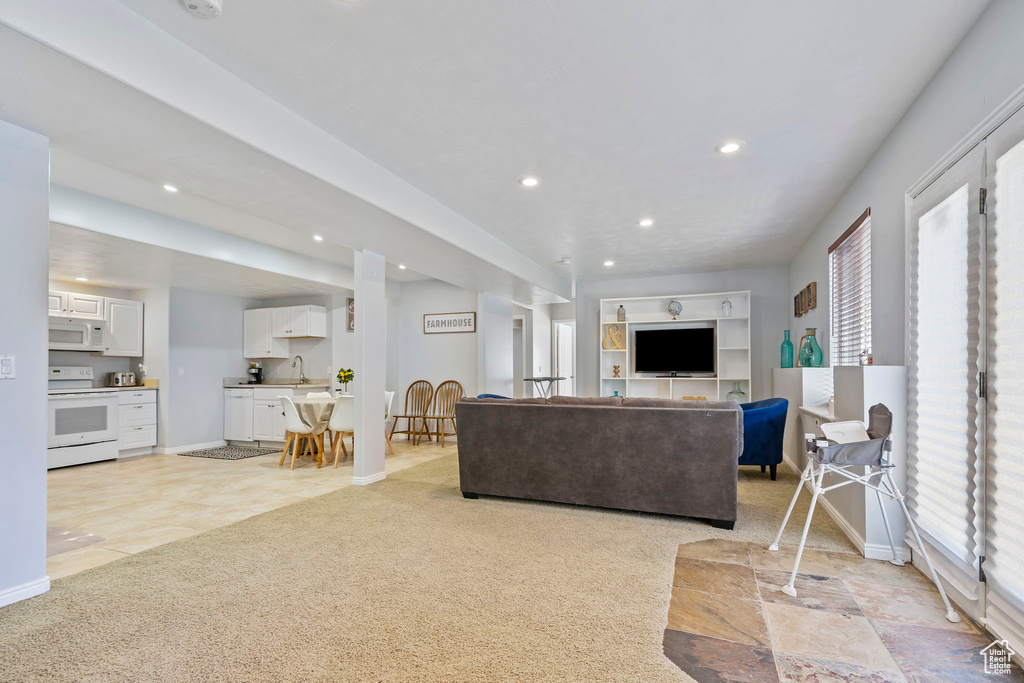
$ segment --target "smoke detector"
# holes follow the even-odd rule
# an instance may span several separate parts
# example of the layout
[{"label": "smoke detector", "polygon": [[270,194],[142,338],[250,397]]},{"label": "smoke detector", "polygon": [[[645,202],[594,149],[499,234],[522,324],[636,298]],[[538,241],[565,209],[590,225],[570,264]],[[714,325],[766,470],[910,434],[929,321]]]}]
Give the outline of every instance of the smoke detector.
[{"label": "smoke detector", "polygon": [[185,8],[191,13],[199,18],[207,20],[219,18],[222,13],[222,0],[183,0]]}]

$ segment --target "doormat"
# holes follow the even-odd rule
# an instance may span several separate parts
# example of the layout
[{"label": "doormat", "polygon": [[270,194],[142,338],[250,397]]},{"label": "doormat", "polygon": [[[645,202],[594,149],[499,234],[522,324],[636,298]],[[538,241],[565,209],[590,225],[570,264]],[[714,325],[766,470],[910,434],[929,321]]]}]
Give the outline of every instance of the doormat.
[{"label": "doormat", "polygon": [[237,460],[274,453],[281,453],[281,449],[228,446],[198,450],[180,453],[177,455],[203,458],[207,458],[227,460]]}]

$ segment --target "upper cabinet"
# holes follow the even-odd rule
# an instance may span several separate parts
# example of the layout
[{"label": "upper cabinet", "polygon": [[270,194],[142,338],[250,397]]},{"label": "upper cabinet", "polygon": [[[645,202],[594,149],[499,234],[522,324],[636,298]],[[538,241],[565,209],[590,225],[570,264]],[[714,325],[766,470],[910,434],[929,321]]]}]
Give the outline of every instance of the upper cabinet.
[{"label": "upper cabinet", "polygon": [[252,359],[259,358],[288,358],[287,342],[277,338],[273,335],[274,313],[276,309],[265,308],[245,310],[243,316],[243,357]]},{"label": "upper cabinet", "polygon": [[48,298],[48,312],[50,316],[61,317],[70,317],[103,320],[105,314],[103,297],[93,295],[64,292],[50,291]]},{"label": "upper cabinet", "polygon": [[96,319],[103,320],[105,314],[103,297],[85,294],[71,293],[66,293],[67,313],[68,317],[92,319]]},{"label": "upper cabinet", "polygon": [[48,312],[49,316],[59,317],[63,317],[67,316],[67,293],[61,292],[50,291],[48,297]]},{"label": "upper cabinet", "polygon": [[102,356],[140,357],[143,355],[143,303],[137,301],[108,298],[104,299],[104,318],[107,323],[107,346]]},{"label": "upper cabinet", "polygon": [[256,309],[272,311],[272,335],[276,338],[323,338],[327,336],[326,313],[326,308],[322,306],[307,305],[300,306],[278,307],[270,309]]}]

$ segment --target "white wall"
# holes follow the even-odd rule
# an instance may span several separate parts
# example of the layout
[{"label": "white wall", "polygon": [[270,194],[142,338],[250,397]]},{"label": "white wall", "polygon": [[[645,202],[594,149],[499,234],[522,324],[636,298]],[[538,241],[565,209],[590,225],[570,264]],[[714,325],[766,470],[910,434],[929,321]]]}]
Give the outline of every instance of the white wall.
[{"label": "white wall", "polygon": [[243,311],[258,303],[250,299],[177,288],[171,288],[170,293],[169,326],[169,354],[170,376],[158,398],[169,406],[169,429],[167,446],[171,448],[216,442],[223,439],[223,378],[244,376],[247,364],[242,355],[243,343]]},{"label": "white wall", "polygon": [[[450,378],[459,381],[469,396],[478,394],[477,367],[477,333],[423,334],[423,314],[473,311],[477,311],[477,293],[438,281],[432,280],[406,283],[402,283],[397,303],[399,348],[398,383],[395,407],[401,408],[407,388],[415,380],[426,379],[435,385]],[[478,312],[478,328],[480,323]]]},{"label": "white wall", "polygon": [[50,587],[46,574],[46,459],[47,405],[46,400],[47,338],[46,292],[48,269],[48,223],[49,141],[45,137],[0,121],[0,235],[3,241],[4,264],[0,271],[0,291],[5,294],[0,316],[0,354],[16,356],[16,379],[0,380],[0,413],[3,425],[0,431],[0,587],[0,606],[44,592]]},{"label": "white wall", "polygon": [[532,334],[533,353],[532,358],[532,367],[528,369],[528,374],[535,376],[551,376],[552,333],[551,326],[551,305],[541,304],[533,307]]},{"label": "white wall", "polygon": [[829,296],[827,247],[869,206],[872,212],[872,344],[875,364],[896,365],[905,364],[905,192],[994,109],[1024,83],[1024,42],[1019,35],[1024,22],[1024,3],[1013,0],[994,0],[832,209],[815,230],[791,264],[789,278],[790,308],[793,294],[813,280],[818,283],[818,307],[808,315],[790,319],[793,330],[814,326],[819,329],[819,342],[828,342]]},{"label": "white wall", "polygon": [[[751,290],[751,307],[752,401],[770,396],[771,384],[771,368],[779,366],[780,348],[791,302],[788,292],[788,269],[784,267],[766,268],[626,279],[587,281],[578,282],[575,315],[577,326],[576,366],[577,396],[595,396],[599,394],[599,319],[600,299],[606,298],[678,295],[747,290]],[[559,314],[553,312],[553,318],[558,319]]]},{"label": "white wall", "polygon": [[513,354],[512,321],[514,305],[512,301],[494,294],[483,292],[477,296],[477,393],[491,393],[506,396],[513,396]]}]

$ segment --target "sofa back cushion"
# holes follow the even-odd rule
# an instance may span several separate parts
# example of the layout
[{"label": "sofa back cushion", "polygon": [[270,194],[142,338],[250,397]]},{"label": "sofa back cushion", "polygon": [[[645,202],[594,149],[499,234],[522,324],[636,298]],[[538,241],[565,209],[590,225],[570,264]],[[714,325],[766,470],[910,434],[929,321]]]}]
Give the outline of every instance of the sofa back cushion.
[{"label": "sofa back cushion", "polygon": [[593,406],[611,406],[618,407],[622,405],[623,399],[620,397],[585,397],[563,396],[552,396],[547,402],[554,405],[570,405]]},{"label": "sofa back cushion", "polygon": [[622,406],[636,408],[644,407],[649,408],[705,409],[718,409],[731,407],[730,402],[702,401],[697,401],[674,399],[635,397],[623,399]]},{"label": "sofa back cushion", "polygon": [[511,399],[491,398],[465,397],[460,401],[471,403],[480,403],[510,405],[522,404],[535,405],[547,405],[549,400],[542,398],[525,398]]}]

